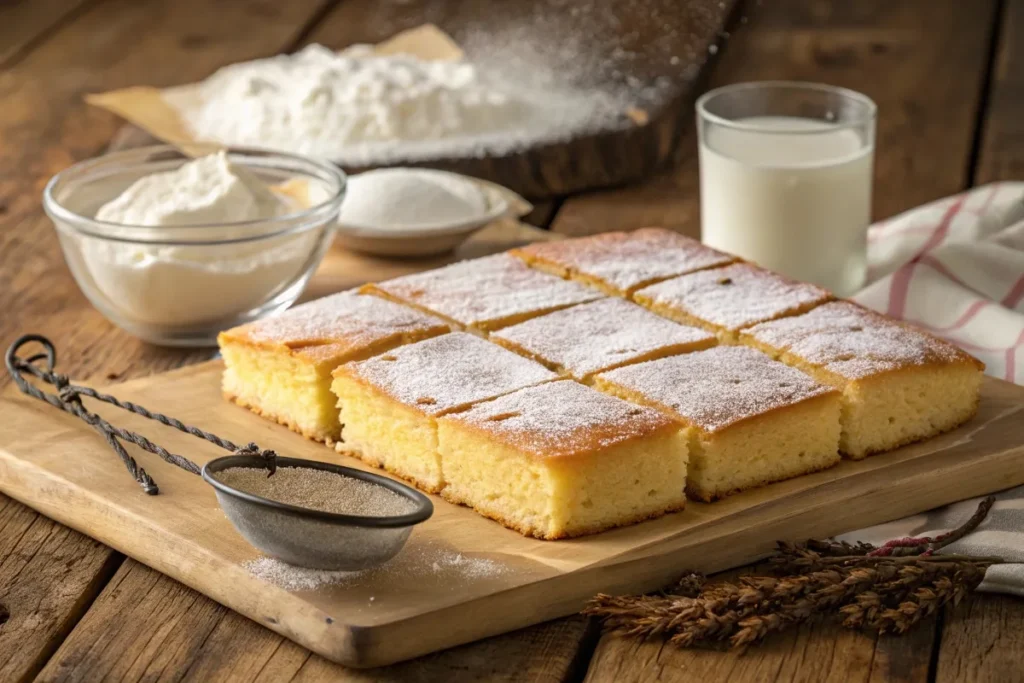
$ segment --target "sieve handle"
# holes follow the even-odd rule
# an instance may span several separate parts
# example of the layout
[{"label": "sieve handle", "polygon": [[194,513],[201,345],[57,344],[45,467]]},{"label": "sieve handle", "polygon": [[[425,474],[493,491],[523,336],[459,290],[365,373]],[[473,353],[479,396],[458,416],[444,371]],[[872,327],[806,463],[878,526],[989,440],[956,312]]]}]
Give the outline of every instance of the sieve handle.
[{"label": "sieve handle", "polygon": [[[107,403],[132,413],[137,414],[205,440],[239,455],[257,455],[263,458],[270,473],[275,471],[276,453],[271,450],[263,450],[253,443],[241,447],[230,441],[162,414],[152,412],[134,403],[121,401],[111,395],[103,394],[91,388],[72,384],[66,376],[55,372],[56,351],[52,342],[40,334],[27,334],[18,338],[7,350],[5,360],[7,370],[22,393],[38,399],[81,419],[98,431],[120,458],[128,471],[148,495],[157,495],[159,491],[156,482],[126,451],[121,441],[130,442],[193,474],[200,474],[201,468],[186,457],[171,453],[138,433],[116,427],[84,406],[81,400],[83,396]],[[17,355],[21,348],[33,342],[42,346],[42,351],[23,359]],[[30,383],[25,374],[56,387],[58,393],[47,393]],[[38,365],[39,361],[45,361],[43,368]]]}]

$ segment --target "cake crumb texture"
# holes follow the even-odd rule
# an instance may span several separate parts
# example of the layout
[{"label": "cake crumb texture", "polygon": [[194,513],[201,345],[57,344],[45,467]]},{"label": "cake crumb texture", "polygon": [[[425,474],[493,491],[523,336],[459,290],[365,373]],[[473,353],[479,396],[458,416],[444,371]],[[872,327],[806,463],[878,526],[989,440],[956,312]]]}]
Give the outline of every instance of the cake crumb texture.
[{"label": "cake crumb texture", "polygon": [[469,505],[482,514],[528,535],[551,539],[588,534],[658,516],[685,507],[687,440],[684,426],[664,414],[605,395],[568,379],[527,388],[438,419],[439,446],[446,482],[441,495],[450,501]]},{"label": "cake crumb texture", "polygon": [[984,365],[964,351],[909,324],[896,321],[844,300],[826,304],[800,316],[764,323],[748,329],[739,337],[743,343],[760,348],[843,392],[841,451],[849,458],[858,459],[945,432],[970,419],[977,411]]}]

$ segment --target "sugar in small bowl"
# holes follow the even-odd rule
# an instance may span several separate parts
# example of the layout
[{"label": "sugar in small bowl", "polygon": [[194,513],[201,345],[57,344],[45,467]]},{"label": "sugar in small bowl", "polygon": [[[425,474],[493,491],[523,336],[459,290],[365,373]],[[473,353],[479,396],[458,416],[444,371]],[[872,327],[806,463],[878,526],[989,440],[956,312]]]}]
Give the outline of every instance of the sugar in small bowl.
[{"label": "sugar in small bowl", "polygon": [[55,225],[67,265],[88,300],[113,323],[145,341],[166,346],[212,346],[219,331],[277,312],[294,303],[331,244],[346,189],[346,175],[330,163],[300,156],[245,148],[230,148],[196,159],[165,145],[114,153],[74,165],[53,177],[44,190],[43,206]]}]

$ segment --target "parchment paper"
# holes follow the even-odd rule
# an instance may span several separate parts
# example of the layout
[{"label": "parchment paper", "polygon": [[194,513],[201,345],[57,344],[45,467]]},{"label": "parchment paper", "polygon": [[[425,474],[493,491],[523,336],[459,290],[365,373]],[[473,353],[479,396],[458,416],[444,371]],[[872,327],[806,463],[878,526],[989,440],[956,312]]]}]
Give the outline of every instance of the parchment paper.
[{"label": "parchment paper", "polygon": [[[194,138],[179,114],[179,110],[201,105],[199,83],[193,83],[171,88],[162,89],[146,86],[138,86],[85,96],[86,102],[115,114],[143,129],[158,139],[178,147],[191,156],[199,156],[210,153],[221,147],[215,143],[199,141]],[[373,47],[375,52],[382,55],[405,53],[426,60],[439,61],[463,59],[464,53],[454,40],[435,25],[426,24],[402,32]]]}]

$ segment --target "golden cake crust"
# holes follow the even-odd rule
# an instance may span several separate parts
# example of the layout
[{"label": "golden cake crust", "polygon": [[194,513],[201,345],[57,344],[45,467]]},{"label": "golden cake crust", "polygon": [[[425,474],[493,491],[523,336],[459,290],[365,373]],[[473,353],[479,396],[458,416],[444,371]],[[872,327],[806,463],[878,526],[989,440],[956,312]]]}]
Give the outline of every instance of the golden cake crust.
[{"label": "golden cake crust", "polygon": [[617,520],[610,524],[595,524],[588,526],[582,526],[571,530],[563,530],[553,533],[544,533],[540,530],[506,517],[495,511],[474,508],[470,502],[448,489],[443,489],[440,494],[442,498],[451,503],[469,507],[477,513],[525,536],[537,538],[541,540],[558,540],[570,538],[575,538],[598,533],[662,517],[668,514],[685,510],[685,499],[681,499],[678,503],[657,511],[647,512]]},{"label": "golden cake crust", "polygon": [[501,330],[489,336],[492,341],[542,362],[550,368],[583,380],[595,373],[628,364],[664,356],[707,348],[717,343],[715,335],[703,329],[679,324],[651,313],[643,308],[620,298],[607,298],[554,312]]},{"label": "golden cake crust", "polygon": [[679,415],[688,423],[710,434],[758,416],[784,412],[790,407],[814,397],[838,393],[833,387],[822,385],[800,371],[783,364],[754,349],[737,346],[719,346],[707,350],[640,363],[601,373],[595,377],[598,388],[611,384],[641,397],[652,404],[661,405]]},{"label": "golden cake crust", "polygon": [[747,263],[736,263],[725,267],[701,271],[670,279],[637,291],[633,299],[654,311],[685,323],[695,324],[717,331],[735,331],[762,322],[784,316],[802,313],[833,298],[828,291],[814,285],[799,282]]},{"label": "golden cake crust", "polygon": [[453,422],[536,458],[547,459],[587,458],[604,449],[659,434],[676,432],[684,428],[682,424],[657,410],[635,405],[597,391],[571,380],[562,380],[525,388],[479,404],[440,419]]},{"label": "golden cake crust", "polygon": [[326,297],[300,305],[277,316],[246,324],[220,333],[217,340],[220,346],[231,344],[278,351],[317,365],[342,362],[349,359],[371,355],[399,343],[406,343],[445,333],[450,329],[448,324],[436,317],[397,303],[348,291]]},{"label": "golden cake crust", "polygon": [[625,295],[640,287],[671,277],[736,261],[736,257],[713,249],[673,231],[655,227],[648,227],[629,232],[614,232],[574,239],[536,243],[511,251],[515,256],[534,266],[560,275],[584,281],[610,294]]},{"label": "golden cake crust", "polygon": [[534,316],[600,298],[601,294],[581,285],[530,268],[509,254],[498,254],[452,264],[436,270],[404,276],[380,283],[364,286],[363,291],[407,304],[438,315],[460,326],[486,331],[500,328]]}]

